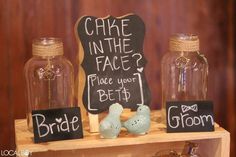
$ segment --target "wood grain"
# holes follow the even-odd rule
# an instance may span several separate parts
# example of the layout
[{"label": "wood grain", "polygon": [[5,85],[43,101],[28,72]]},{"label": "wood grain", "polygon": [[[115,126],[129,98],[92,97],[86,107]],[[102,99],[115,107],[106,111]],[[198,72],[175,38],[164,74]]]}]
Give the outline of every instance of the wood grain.
[{"label": "wood grain", "polygon": [[8,5],[7,1],[0,1],[0,9],[2,12],[0,18],[0,29],[6,31],[1,31],[0,40],[0,49],[2,53],[1,52],[0,63],[1,63],[0,70],[1,73],[0,78],[0,106],[1,110],[0,115],[0,131],[2,132],[0,135],[0,149],[8,149],[9,147],[14,145],[13,141],[14,140],[10,138],[10,134],[13,135],[13,130],[12,123],[13,115],[11,109],[12,109],[11,102],[12,97],[11,94],[11,83],[10,85],[11,78],[10,74],[7,70],[11,68],[11,66],[9,63],[9,57],[10,59],[9,52],[9,37],[8,30],[9,24],[5,22],[9,18],[8,7],[3,7],[4,5]]},{"label": "wood grain", "polygon": [[64,43],[65,56],[73,63],[76,72],[78,72],[77,63],[77,52],[78,48],[76,42],[73,28],[77,19],[83,15],[90,15],[103,17],[108,15],[119,16],[132,12],[140,16],[144,21],[146,25],[146,32],[144,48],[144,53],[148,61],[146,73],[152,94],[152,108],[158,109],[161,105],[160,66],[161,59],[167,50],[169,35],[179,32],[199,34],[201,51],[208,59],[210,69],[209,78],[208,98],[214,101],[215,118],[219,124],[231,132],[231,156],[235,156],[236,128],[235,124],[236,120],[236,95],[235,91],[236,87],[236,49],[234,45],[236,45],[235,21],[236,17],[235,13],[236,5],[234,0],[228,0],[224,1],[220,0],[180,0],[176,1],[168,0],[158,0],[160,1],[148,0],[145,1],[139,0],[72,0],[68,1],[64,0],[1,0],[0,3],[0,78],[0,149],[14,149],[13,122],[14,118],[24,118],[27,104],[24,92],[25,84],[24,86],[23,69],[24,64],[31,56],[31,48],[32,39],[40,37],[49,36],[59,37],[63,39]]},{"label": "wood grain", "polygon": [[[71,155],[66,155],[65,151],[72,150],[76,151],[83,149],[91,149],[104,148],[108,149],[100,155],[108,156],[107,151],[115,149],[113,147],[123,146],[127,147],[136,145],[138,147],[143,144],[142,148],[149,144],[156,144],[156,146],[162,146],[162,143],[169,143],[169,145],[166,144],[165,149],[170,149],[169,146],[173,146],[174,143],[188,141],[193,141],[201,143],[201,145],[200,149],[202,156],[207,157],[229,157],[229,140],[230,136],[228,132],[216,124],[214,132],[207,132],[185,133],[172,133],[170,134],[166,133],[166,128],[163,124],[159,124],[154,120],[158,118],[159,113],[156,111],[152,111],[151,116],[152,117],[151,126],[149,133],[144,136],[137,136],[130,134],[128,134],[126,130],[122,130],[118,138],[114,139],[101,139],[99,133],[90,133],[90,131],[86,129],[84,131],[84,138],[82,139],[61,141],[52,142],[48,142],[41,144],[35,144],[33,141],[33,134],[27,130],[26,125],[26,120],[15,120],[16,138],[16,144],[18,152],[19,151],[28,149],[34,157],[34,153],[39,153],[45,152],[44,156],[45,155],[49,155],[46,152],[53,151],[57,154],[63,153],[66,157]],[[127,119],[129,117],[134,113],[130,113],[123,114],[123,119]],[[175,148],[179,146],[180,149],[183,148],[183,144],[175,146]],[[130,152],[131,157],[135,152]],[[87,129],[89,124],[87,123],[85,126]],[[142,152],[140,152],[142,155],[146,155]],[[157,151],[156,149],[151,151]],[[84,156],[87,156],[86,152]]]}]

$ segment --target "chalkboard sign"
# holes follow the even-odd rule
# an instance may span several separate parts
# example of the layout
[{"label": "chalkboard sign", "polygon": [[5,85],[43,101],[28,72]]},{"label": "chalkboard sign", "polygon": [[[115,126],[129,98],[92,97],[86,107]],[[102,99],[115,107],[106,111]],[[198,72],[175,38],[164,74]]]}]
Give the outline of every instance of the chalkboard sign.
[{"label": "chalkboard sign", "polygon": [[112,103],[120,103],[125,108],[137,109],[137,104],[142,104],[149,105],[150,101],[150,91],[145,77],[144,70],[147,62],[143,54],[143,45],[145,30],[145,25],[141,18],[134,14],[116,18],[112,16],[105,18],[99,18],[91,16],[85,16],[81,18],[77,25],[76,30],[81,44],[83,48],[83,52],[78,52],[83,54],[80,61],[82,67],[81,71],[84,71],[85,75],[85,80],[82,98],[83,103],[88,112],[93,114],[97,114],[107,110]]},{"label": "chalkboard sign", "polygon": [[167,102],[166,106],[167,126],[167,131],[168,133],[175,132],[199,132],[210,131],[214,131],[214,124],[213,107],[213,103],[210,101],[177,101],[173,102]]},{"label": "chalkboard sign", "polygon": [[74,108],[62,108],[58,109],[40,110],[33,110],[32,113],[33,124],[34,134],[34,139],[35,143],[36,143],[61,140],[83,138],[83,132],[81,120],[80,108],[76,107],[72,107]]}]

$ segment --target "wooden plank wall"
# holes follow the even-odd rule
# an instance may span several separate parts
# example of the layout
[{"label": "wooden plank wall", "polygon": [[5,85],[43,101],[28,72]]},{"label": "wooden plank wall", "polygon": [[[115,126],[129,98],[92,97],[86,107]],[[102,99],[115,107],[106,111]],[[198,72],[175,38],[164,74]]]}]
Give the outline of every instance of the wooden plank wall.
[{"label": "wooden plank wall", "polygon": [[236,76],[235,47],[236,43],[235,22],[235,13],[236,5],[234,0],[177,0],[118,0],[49,0],[45,1],[41,0],[1,0],[0,3],[0,108],[0,150],[7,149],[14,149],[14,143],[13,120],[17,118],[25,118],[26,102],[24,89],[23,68],[25,63],[31,56],[31,43],[32,39],[40,37],[49,36],[59,37],[63,39],[65,47],[65,55],[73,64],[77,72],[76,58],[77,54],[77,47],[73,30],[74,25],[77,19],[83,15],[90,15],[102,17],[109,15],[120,16],[132,12],[138,14],[144,21],[146,25],[146,32],[144,50],[146,57],[148,61],[146,74],[152,93],[152,108],[160,108],[161,97],[160,74],[160,61],[167,49],[168,43],[168,39],[171,34],[181,32],[198,34],[201,42],[201,49],[207,58],[210,66],[209,87],[208,99],[214,100],[216,121],[222,126],[231,132],[231,157],[236,155],[235,149],[236,123],[235,90],[236,85],[235,80]]}]

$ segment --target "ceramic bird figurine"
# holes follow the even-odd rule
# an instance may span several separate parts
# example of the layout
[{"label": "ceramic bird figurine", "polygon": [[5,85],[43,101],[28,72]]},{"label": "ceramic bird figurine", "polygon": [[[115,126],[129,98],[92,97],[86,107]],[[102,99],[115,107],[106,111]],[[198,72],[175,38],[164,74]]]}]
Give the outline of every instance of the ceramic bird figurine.
[{"label": "ceramic bird figurine", "polygon": [[114,103],[116,104],[112,104],[109,108],[109,112],[107,116],[100,122],[99,131],[101,136],[105,138],[116,138],[120,132],[121,128],[121,125],[120,116],[123,110],[123,106],[118,103]]},{"label": "ceramic bird figurine", "polygon": [[139,106],[137,110],[135,115],[130,118],[126,121],[121,124],[128,130],[128,132],[135,134],[146,134],[148,131],[150,127],[150,110],[148,106],[140,104],[138,104]]}]

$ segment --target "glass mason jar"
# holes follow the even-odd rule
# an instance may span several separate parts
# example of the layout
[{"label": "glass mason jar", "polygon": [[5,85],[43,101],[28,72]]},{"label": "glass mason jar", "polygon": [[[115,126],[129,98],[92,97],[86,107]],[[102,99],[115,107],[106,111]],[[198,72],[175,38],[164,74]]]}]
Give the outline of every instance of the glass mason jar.
[{"label": "glass mason jar", "polygon": [[161,79],[162,85],[162,119],[164,123],[166,120],[166,112],[165,110],[166,106],[166,102],[171,101],[183,101],[198,100],[202,100],[206,99],[207,89],[208,65],[207,60],[204,55],[199,53],[199,41],[198,36],[194,35],[182,34],[176,34],[171,37],[169,43],[169,53],[166,53],[162,59],[162,64],[161,62],[162,69],[161,73],[162,75]]},{"label": "glass mason jar", "polygon": [[197,153],[199,152],[197,152],[199,147],[197,143],[187,142],[186,142],[183,150],[181,154],[181,157],[202,157]]},{"label": "glass mason jar", "polygon": [[63,44],[61,39],[55,38],[41,38],[33,41],[32,47],[33,51],[33,57],[25,64],[25,68],[24,70],[27,88],[28,107],[27,108],[27,119],[28,129],[32,131],[32,121],[31,110],[37,110],[57,108],[69,107],[73,106],[74,96],[74,76],[73,67],[71,63],[63,56]]},{"label": "glass mason jar", "polygon": [[180,157],[180,155],[178,155],[178,153],[174,150],[162,150],[158,152],[152,157]]}]

